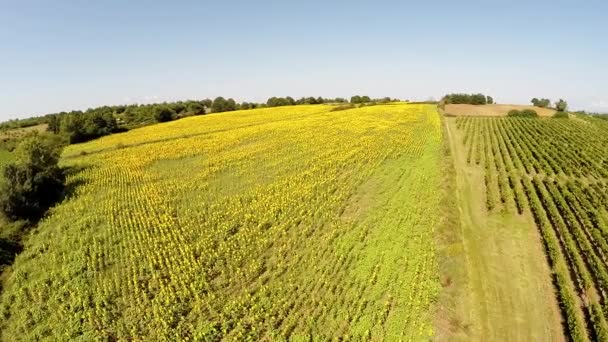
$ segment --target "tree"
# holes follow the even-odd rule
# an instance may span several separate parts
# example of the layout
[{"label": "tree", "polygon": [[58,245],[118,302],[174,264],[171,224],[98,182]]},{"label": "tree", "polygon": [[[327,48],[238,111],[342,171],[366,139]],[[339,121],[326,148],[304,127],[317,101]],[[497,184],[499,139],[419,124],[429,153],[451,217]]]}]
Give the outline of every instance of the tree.
[{"label": "tree", "polygon": [[167,106],[161,106],[157,108],[156,108],[154,116],[157,122],[167,122],[173,120],[174,114],[175,116],[175,111],[171,108]]},{"label": "tree", "polygon": [[237,110],[237,105],[235,100],[231,98],[229,98],[226,102],[225,112],[226,111],[232,111]]},{"label": "tree", "polygon": [[280,97],[272,97],[267,100],[267,106],[270,107],[285,106],[292,105],[301,104],[301,100],[296,101],[292,98],[288,96],[288,97],[284,98]]},{"label": "tree", "polygon": [[195,102],[190,103],[188,107],[188,111],[194,115],[198,115],[205,114],[205,107],[202,103],[194,101]]},{"label": "tree", "polygon": [[201,101],[201,104],[206,108],[211,108],[212,106],[213,101],[210,99],[205,99]]},{"label": "tree", "polygon": [[211,108],[212,108],[212,112],[217,113],[226,111],[227,103],[226,99],[220,96],[221,97],[217,97],[213,100]]},{"label": "tree", "polygon": [[534,106],[544,108],[548,107],[550,104],[550,100],[548,99],[542,98],[544,99],[533,98],[531,101]]},{"label": "tree", "polygon": [[64,189],[65,177],[63,171],[57,166],[62,147],[58,138],[54,138],[38,136],[34,136],[25,139],[19,144],[15,152],[17,156],[16,161],[6,166],[3,173],[4,180],[0,193],[0,208],[7,218],[14,220],[22,220],[37,221],[46,211],[52,205],[61,198]]},{"label": "tree", "polygon": [[354,104],[357,104],[362,102],[361,96],[357,95],[351,97],[350,102]]},{"label": "tree", "polygon": [[465,104],[482,105],[494,102],[493,98],[480,93],[476,94],[468,94],[454,93],[445,95],[442,99],[443,103],[448,104]]},{"label": "tree", "polygon": [[556,110],[559,112],[565,112],[568,106],[567,102],[562,99],[558,99],[560,100],[555,103]]},{"label": "tree", "polygon": [[368,96],[362,96],[361,99],[362,102],[365,103],[371,102],[371,98]]},{"label": "tree", "polygon": [[539,101],[539,107],[545,108],[550,106],[551,101],[548,99],[544,98]]},{"label": "tree", "polygon": [[240,105],[240,109],[242,110],[246,110],[255,108],[255,104],[253,103],[246,102],[242,102]]},{"label": "tree", "polygon": [[47,117],[47,131],[57,134],[59,133],[61,120],[60,119],[60,114],[53,114]]},{"label": "tree", "polygon": [[179,114],[178,115],[185,111],[186,111],[187,107],[185,106],[183,102],[179,101],[168,105],[175,113],[175,114]]}]

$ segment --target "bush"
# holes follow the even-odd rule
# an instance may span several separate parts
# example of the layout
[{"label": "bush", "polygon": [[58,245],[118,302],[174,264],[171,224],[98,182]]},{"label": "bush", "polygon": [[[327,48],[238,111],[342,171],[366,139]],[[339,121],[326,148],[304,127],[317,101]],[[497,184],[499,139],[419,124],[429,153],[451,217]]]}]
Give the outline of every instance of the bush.
[{"label": "bush", "polygon": [[537,98],[533,98],[531,101],[534,106],[538,107],[545,108],[549,107],[550,103],[550,100],[545,98],[539,99]]},{"label": "bush", "polygon": [[513,109],[508,112],[507,116],[510,117],[514,117],[533,118],[537,118],[538,116],[537,112],[533,110],[529,109],[524,109],[520,111],[520,110]]},{"label": "bush", "polygon": [[37,136],[22,140],[16,150],[17,160],[6,166],[3,173],[4,179],[0,194],[0,207],[5,216],[13,221],[22,219],[32,221],[38,220],[46,211],[52,205],[61,198],[64,189],[65,177],[63,171],[57,166],[62,146],[57,139],[53,139]]},{"label": "bush", "polygon": [[155,118],[157,122],[167,122],[173,120],[175,114],[174,110],[168,107],[160,107],[156,109],[155,114]]}]

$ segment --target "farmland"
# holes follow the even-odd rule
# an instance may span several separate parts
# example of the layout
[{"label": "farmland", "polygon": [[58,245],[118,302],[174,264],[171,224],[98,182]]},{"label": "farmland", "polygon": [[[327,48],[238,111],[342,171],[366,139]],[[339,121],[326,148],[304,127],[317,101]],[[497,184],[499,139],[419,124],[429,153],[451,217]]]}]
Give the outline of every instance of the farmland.
[{"label": "farmland", "polygon": [[[608,264],[606,259],[608,230],[608,148],[608,125],[600,120],[586,119],[548,119],[486,118],[461,117],[450,120],[449,125],[454,129],[454,147],[462,157],[461,171],[479,174],[478,180],[483,186],[483,192],[476,195],[483,216],[496,218],[500,222],[509,222],[510,239],[525,247],[528,254],[537,249],[526,221],[532,219],[544,253],[543,261],[527,255],[519,265],[517,273],[539,261],[550,266],[548,272],[542,269],[527,276],[525,290],[530,300],[547,308],[547,313],[530,318],[535,321],[541,320],[539,328],[546,337],[552,334],[555,326],[551,301],[559,303],[559,316],[564,325],[564,334],[573,341],[608,340],[608,331],[606,320],[608,313]],[[499,249],[504,254],[494,258],[502,260],[502,271],[514,278],[512,258],[520,258],[521,253],[504,253],[505,249]],[[538,284],[532,289],[528,284],[541,281],[553,287],[555,301],[548,298],[546,289]],[[518,315],[525,315],[527,310],[536,310],[524,304],[515,308]],[[520,241],[516,238],[523,229],[527,238]],[[491,239],[502,233],[497,231],[488,233]],[[482,278],[490,280],[494,277],[483,274]],[[519,290],[509,295],[518,298]],[[489,293],[480,288],[477,293]]]},{"label": "farmland", "polygon": [[441,218],[441,121],[434,105],[389,104],[336,111],[325,105],[271,108],[194,117],[142,128],[66,148],[61,163],[70,170],[67,187],[73,192],[44,218],[25,241],[24,251],[17,258],[6,278],[0,298],[0,340],[76,339],[209,340],[226,339],[279,340],[293,338],[429,339],[433,334],[433,308],[441,287],[433,233]]},{"label": "farmland", "polygon": [[477,105],[463,104],[447,104],[445,107],[445,112],[450,115],[461,116],[485,116],[494,117],[507,116],[507,113],[512,110],[533,110],[538,113],[539,116],[544,117],[550,117],[555,114],[555,110],[548,108],[541,108],[532,106],[497,104]]}]

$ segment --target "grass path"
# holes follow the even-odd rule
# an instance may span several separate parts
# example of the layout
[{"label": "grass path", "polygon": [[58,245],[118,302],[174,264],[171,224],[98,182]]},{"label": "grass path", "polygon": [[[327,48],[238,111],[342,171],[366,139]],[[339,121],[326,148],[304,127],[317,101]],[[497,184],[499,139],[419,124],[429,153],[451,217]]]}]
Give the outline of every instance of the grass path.
[{"label": "grass path", "polygon": [[447,133],[454,160],[456,183],[456,192],[464,254],[462,267],[466,268],[467,282],[454,283],[454,286],[462,286],[467,288],[456,293],[467,294],[466,298],[460,298],[460,304],[455,308],[458,321],[452,321],[452,340],[483,341],[563,341],[563,332],[560,320],[559,309],[551,284],[550,271],[543,253],[541,241],[530,214],[520,215],[508,213],[487,213],[484,203],[485,197],[483,171],[480,167],[468,165],[466,161],[466,152],[461,143],[462,137],[456,129],[454,120],[446,117]]}]

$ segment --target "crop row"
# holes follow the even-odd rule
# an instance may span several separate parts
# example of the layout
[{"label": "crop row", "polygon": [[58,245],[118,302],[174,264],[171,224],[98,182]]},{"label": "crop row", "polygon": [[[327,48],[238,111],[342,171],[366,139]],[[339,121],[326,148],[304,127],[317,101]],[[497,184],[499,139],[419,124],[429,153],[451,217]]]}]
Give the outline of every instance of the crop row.
[{"label": "crop row", "polygon": [[482,164],[484,172],[487,210],[493,211],[498,209],[520,215],[532,214],[544,243],[546,254],[553,271],[553,280],[570,336],[574,341],[604,340],[608,338],[608,242],[608,172],[605,166],[608,160],[608,127],[598,122],[578,120],[548,120],[513,118],[483,118],[463,117],[457,119],[457,125],[463,132],[467,162],[472,166]]}]

